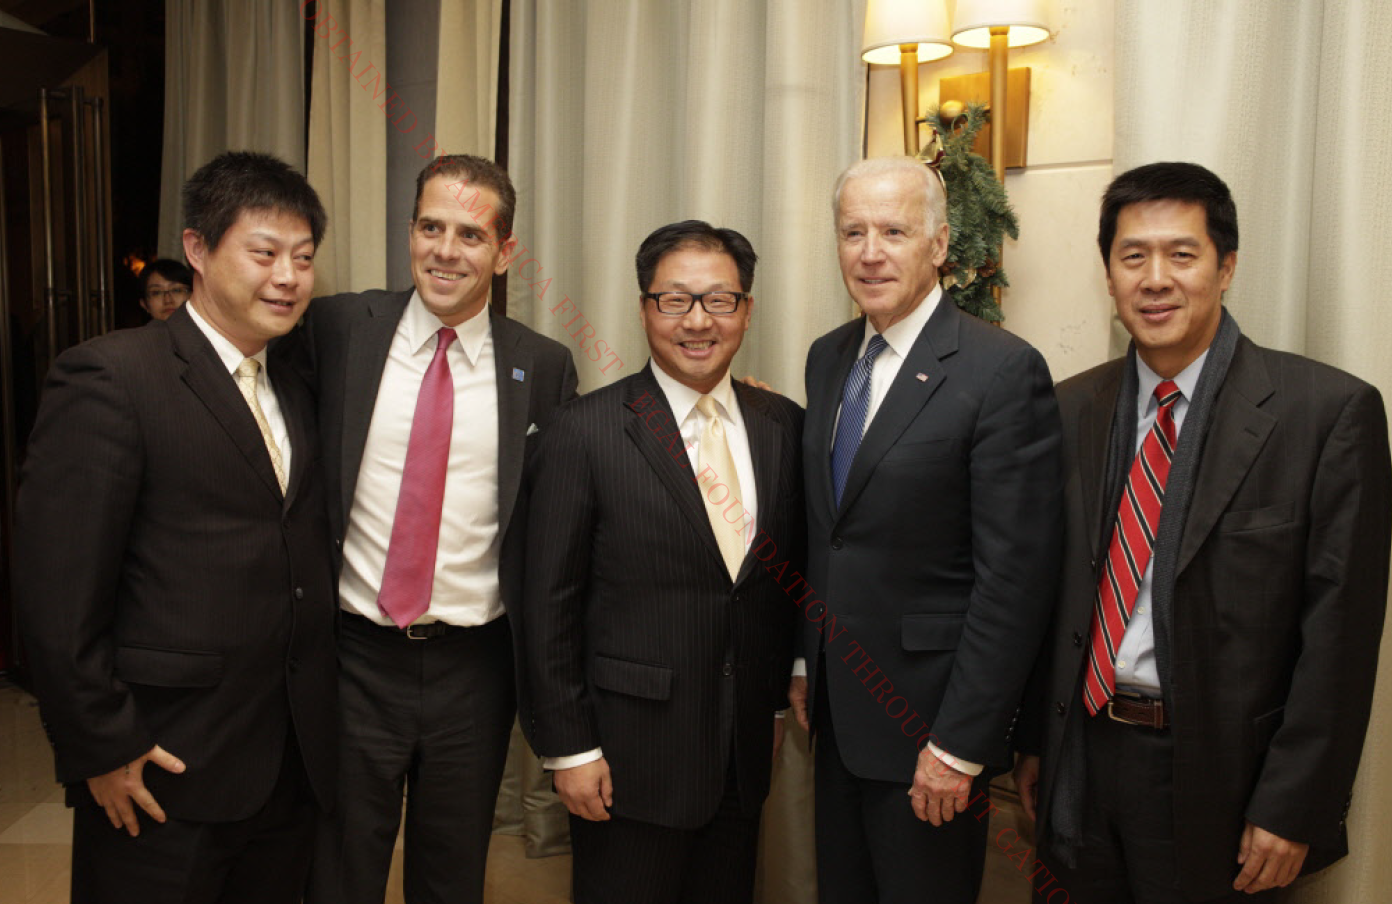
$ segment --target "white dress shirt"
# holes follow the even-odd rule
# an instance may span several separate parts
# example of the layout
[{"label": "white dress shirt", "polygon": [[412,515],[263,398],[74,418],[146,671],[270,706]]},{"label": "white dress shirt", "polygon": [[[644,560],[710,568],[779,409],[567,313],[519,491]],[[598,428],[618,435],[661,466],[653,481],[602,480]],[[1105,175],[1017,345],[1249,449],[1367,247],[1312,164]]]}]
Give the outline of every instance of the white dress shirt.
[{"label": "white dress shirt", "polygon": [[[1153,556],[1143,575],[1130,620],[1118,649],[1115,671],[1117,689],[1159,699],[1162,695],[1155,657],[1152,605],[1152,585],[1154,562]],[[1138,373],[1137,428],[1132,460],[1155,422],[1160,408],[1153,391],[1164,380],[1147,366],[1138,356],[1136,360]],[[1198,358],[1173,378],[1181,393],[1172,410],[1178,439],[1208,351],[1206,349]]]},{"label": "white dress shirt", "polygon": [[[486,305],[476,316],[454,327],[457,338],[446,350],[454,391],[454,412],[432,592],[428,610],[416,623],[444,622],[464,627],[488,623],[503,614],[498,572],[498,406],[496,372],[490,319]],[[442,323],[424,305],[418,293],[413,293],[397,328],[382,375],[348,517],[339,590],[342,608],[387,626],[393,624],[377,603],[383,576],[417,400],[425,373],[434,355]]]},{"label": "white dress shirt", "polygon": [[200,315],[196,304],[187,304],[189,313],[194,323],[209,340],[222,363],[226,366],[235,381],[237,371],[244,359],[250,357],[258,361],[260,365],[256,379],[256,396],[281,456],[282,467],[287,480],[291,474],[292,452],[287,425],[271,383],[265,347],[252,356],[246,356],[226,337],[219,332]]},{"label": "white dress shirt", "polygon": [[[748,436],[743,416],[727,371],[711,393],[724,424],[726,437],[740,486],[743,506],[747,514],[743,533],[746,554],[756,532],[758,494]],[[694,407],[702,394],[679,382],[650,360],[649,365],[669,405],[673,423],[678,423],[694,475],[698,473],[699,450],[700,440],[706,425],[706,417]],[[602,757],[602,747],[580,753],[558,757],[543,757],[543,769],[564,770],[596,761]]]}]

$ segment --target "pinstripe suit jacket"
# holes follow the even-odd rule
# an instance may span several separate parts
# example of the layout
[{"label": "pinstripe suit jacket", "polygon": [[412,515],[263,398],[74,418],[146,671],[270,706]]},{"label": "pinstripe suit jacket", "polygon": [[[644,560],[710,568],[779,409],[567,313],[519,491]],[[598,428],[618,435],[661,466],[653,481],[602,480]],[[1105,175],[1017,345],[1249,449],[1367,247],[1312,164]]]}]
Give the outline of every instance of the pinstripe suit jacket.
[{"label": "pinstripe suit jacket", "polygon": [[171,817],[206,822],[234,821],[252,816],[271,795],[292,725],[309,779],[322,806],[331,805],[336,779],[335,599],[327,524],[309,390],[293,369],[274,359],[268,372],[287,425],[293,452],[287,493],[282,495],[258,427],[232,376],[185,309],[166,321],[110,334],[63,353],[51,369],[30,444],[16,511],[16,598],[45,726],[54,747],[59,781],[72,784],[70,802],[90,800],[82,780],[116,769],[158,745],[184,760],[188,770],[177,777],[151,765],[144,770],[144,783]]},{"label": "pinstripe suit jacket", "polygon": [[802,409],[781,396],[736,383],[735,390],[747,428],[759,497],[757,535],[736,581],[731,582],[668,404],[649,368],[563,407],[543,437],[530,473],[532,491],[524,594],[525,652],[535,707],[534,746],[542,756],[569,755],[602,746],[613,776],[615,815],[670,827],[695,828],[712,819],[723,792],[733,749],[742,804],[748,812],[761,804],[768,791],[773,712],[786,705],[794,606],[773,576],[801,570],[804,530],[799,447]]}]

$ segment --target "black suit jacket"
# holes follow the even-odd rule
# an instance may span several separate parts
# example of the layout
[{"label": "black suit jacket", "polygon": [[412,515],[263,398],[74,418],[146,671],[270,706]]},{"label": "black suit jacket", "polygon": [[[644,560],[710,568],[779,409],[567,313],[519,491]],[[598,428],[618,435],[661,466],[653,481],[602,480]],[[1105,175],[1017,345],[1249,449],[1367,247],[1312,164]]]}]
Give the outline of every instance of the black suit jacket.
[{"label": "black suit jacket", "polygon": [[[1300,357],[1258,347],[1242,337],[1215,401],[1176,560],[1170,676],[1174,746],[1174,824],[1180,885],[1196,900],[1230,891],[1244,819],[1283,837],[1313,845],[1304,871],[1317,870],[1347,853],[1344,824],[1370,709],[1387,590],[1392,489],[1385,413],[1377,390],[1345,373]],[[1043,724],[1023,740],[1043,757],[1040,805],[1045,839],[1065,720],[1081,703],[1080,678],[1089,637],[1105,523],[1114,518],[1103,496],[1108,442],[1125,360],[1120,358],[1065,381],[1057,388],[1064,424],[1067,483],[1066,547],[1056,622],[1042,658],[1043,698],[1035,715]]]},{"label": "black suit jacket", "polygon": [[[376,290],[358,294],[347,293],[314,300],[301,337],[308,355],[309,378],[317,387],[319,422],[325,441],[324,469],[329,493],[329,516],[337,555],[341,552],[364,449],[385,365],[398,325],[414,290],[395,292]],[[523,480],[524,463],[538,440],[531,426],[543,427],[557,407],[575,396],[578,380],[570,350],[516,322],[490,311],[498,392],[498,504],[501,592],[515,638],[521,638],[516,601],[520,592],[526,508]],[[523,379],[514,379],[514,370],[522,371]],[[414,399],[404,399],[399,404],[414,405]]]},{"label": "black suit jacket", "polygon": [[535,749],[544,756],[566,756],[601,747],[613,775],[613,814],[675,828],[696,828],[712,819],[722,796],[733,748],[742,805],[749,812],[760,806],[769,789],[773,711],[786,706],[794,606],[773,575],[800,570],[803,529],[798,441],[803,410],[780,395],[734,384],[747,430],[758,492],[757,535],[736,581],[731,582],[667,401],[648,367],[641,372],[567,405],[545,433],[534,463],[525,591],[526,659],[536,707]]},{"label": "black suit jacket", "polygon": [[260,432],[233,378],[185,309],[166,321],[110,334],[65,352],[53,363],[28,451],[16,512],[16,598],[44,723],[53,743],[59,780],[73,785],[70,801],[89,800],[83,780],[113,770],[159,745],[186,762],[187,772],[176,776],[149,764],[143,781],[171,817],[210,822],[246,819],[267,800],[277,778],[292,726],[311,783],[321,804],[329,807],[336,779],[335,599],[325,506],[309,390],[294,369],[272,359],[268,372],[289,431],[292,452],[288,494],[282,495]]},{"label": "black suit jacket", "polygon": [[830,466],[834,427],[845,381],[858,353],[866,323],[859,318],[816,340],[808,355],[804,460],[809,528],[808,579],[830,614],[806,613],[801,629],[800,650],[807,658],[811,693],[817,693],[818,651],[825,650],[827,699],[842,760],[858,777],[909,784],[927,729],[934,743],[956,757],[993,767],[1008,766],[1010,737],[1020,697],[1051,610],[1051,589],[1056,572],[1060,513],[1058,415],[1046,364],[1038,352],[1017,337],[965,314],[944,296],[929,318],[864,436],[850,470],[840,507],[834,503]]}]

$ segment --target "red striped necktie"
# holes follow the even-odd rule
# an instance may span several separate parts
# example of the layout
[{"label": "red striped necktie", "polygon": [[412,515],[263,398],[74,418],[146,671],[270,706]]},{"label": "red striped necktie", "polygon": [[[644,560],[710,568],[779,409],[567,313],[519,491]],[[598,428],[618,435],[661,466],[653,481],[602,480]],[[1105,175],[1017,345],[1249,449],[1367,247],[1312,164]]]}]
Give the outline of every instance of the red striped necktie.
[{"label": "red striped necktie", "polygon": [[1097,592],[1090,640],[1089,663],[1084,680],[1084,702],[1090,715],[1096,715],[1116,693],[1115,666],[1117,652],[1130,620],[1143,577],[1150,562],[1164,499],[1165,488],[1176,443],[1173,407],[1182,394],[1174,381],[1165,380],[1154,389],[1159,406],[1155,422],[1145,438],[1130,470]]}]

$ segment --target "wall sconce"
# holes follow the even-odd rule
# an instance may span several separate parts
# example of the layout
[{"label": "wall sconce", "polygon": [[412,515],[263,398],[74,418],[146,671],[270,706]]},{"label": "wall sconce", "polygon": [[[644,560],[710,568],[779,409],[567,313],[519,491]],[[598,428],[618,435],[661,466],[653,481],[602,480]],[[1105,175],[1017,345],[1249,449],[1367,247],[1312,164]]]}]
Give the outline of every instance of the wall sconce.
[{"label": "wall sconce", "polygon": [[[1024,167],[1028,125],[1029,69],[1007,70],[1008,48],[1025,46],[1043,41],[1051,36],[1045,14],[1046,0],[956,0],[952,41],[960,47],[988,50],[989,67],[987,81],[991,115],[989,130],[990,158],[998,181],[1003,182],[1006,166]],[[940,84],[940,102],[981,100],[980,74],[942,80]]]},{"label": "wall sconce", "polygon": [[918,132],[918,64],[944,58],[954,52],[949,36],[946,0],[868,0],[863,35],[862,60],[872,64],[899,64],[905,153],[915,157],[919,151]]}]

